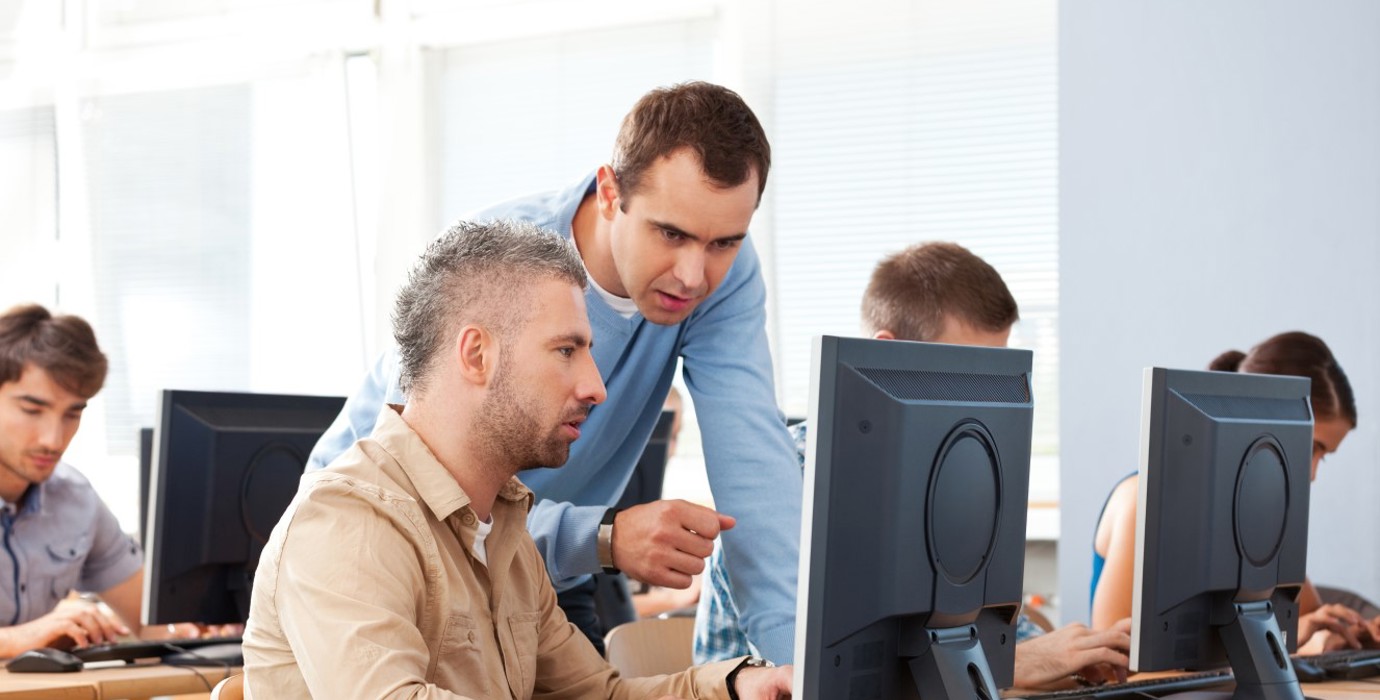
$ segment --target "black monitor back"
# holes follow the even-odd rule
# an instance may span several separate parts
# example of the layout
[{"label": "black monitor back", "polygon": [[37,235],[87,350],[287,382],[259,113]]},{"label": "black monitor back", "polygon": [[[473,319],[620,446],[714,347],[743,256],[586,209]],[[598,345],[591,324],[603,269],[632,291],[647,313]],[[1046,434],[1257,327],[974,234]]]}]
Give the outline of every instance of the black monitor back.
[{"label": "black monitor back", "polygon": [[[663,410],[653,428],[652,433],[616,507],[621,510],[661,499],[666,468],[669,456],[669,441],[676,413]],[[632,601],[633,594],[627,579],[623,573],[601,574],[593,575],[595,584],[594,601],[596,615],[604,635],[620,624],[631,622],[637,619],[637,613]]]},{"label": "black monitor back", "polygon": [[[1221,665],[1233,644],[1270,645],[1265,636],[1274,635],[1277,648],[1265,656],[1282,656],[1293,641],[1297,622],[1296,597],[1304,580],[1312,435],[1310,383],[1306,378],[1150,368],[1145,371],[1133,612],[1132,668],[1144,671]],[[1246,657],[1257,653],[1243,648],[1230,654],[1240,693],[1253,672]],[[1261,627],[1241,629],[1252,607],[1259,610]],[[1280,672],[1289,667],[1285,657]]]},{"label": "black monitor back", "polygon": [[[922,685],[951,670],[968,677],[969,660],[984,655],[996,686],[1010,686],[1013,673],[1015,623],[1021,599],[1033,405],[1029,382],[1032,357],[1029,351],[829,337],[816,339],[802,529],[795,697],[807,699],[906,700],[920,697]],[[935,686],[924,690],[926,700],[963,695],[967,692]],[[950,664],[945,650],[951,642],[966,646],[964,660]]]},{"label": "black monitor back", "polygon": [[310,450],[345,405],[342,397],[301,396],[168,390],[162,393],[149,489],[148,530],[151,534],[146,561],[144,601],[145,625],[192,621],[212,624],[243,623],[247,616],[250,579],[269,534],[296,493]]},{"label": "black monitor back", "polygon": [[676,413],[672,411],[662,411],[657,421],[641,456],[616,506],[621,510],[661,499],[668,458],[669,441]]},{"label": "black monitor back", "polygon": [[147,551],[149,538],[149,522],[148,517],[149,487],[152,468],[153,454],[154,428],[149,427],[139,428],[139,514],[140,542],[141,548]]}]

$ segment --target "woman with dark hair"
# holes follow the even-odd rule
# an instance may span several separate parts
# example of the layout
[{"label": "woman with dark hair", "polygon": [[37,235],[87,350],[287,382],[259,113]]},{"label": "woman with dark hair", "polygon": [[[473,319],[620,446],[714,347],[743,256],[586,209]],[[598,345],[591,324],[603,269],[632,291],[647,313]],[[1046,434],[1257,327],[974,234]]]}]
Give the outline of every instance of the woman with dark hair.
[{"label": "woman with dark hair", "polygon": [[[1219,355],[1208,367],[1214,371],[1300,376],[1310,378],[1314,426],[1310,479],[1316,478],[1319,465],[1325,456],[1336,451],[1347,434],[1357,426],[1357,411],[1349,380],[1325,343],[1315,336],[1297,331],[1278,334],[1253,347],[1248,354],[1233,350]],[[1092,592],[1092,628],[1104,629],[1131,615],[1138,483],[1138,476],[1132,473],[1115,486],[1103,508],[1094,537]],[[1323,605],[1312,583],[1306,581],[1299,598],[1300,614],[1298,634],[1300,651],[1315,652],[1344,647],[1358,647],[1368,640],[1373,645],[1380,636],[1380,627],[1363,619],[1359,613],[1340,605]]]}]

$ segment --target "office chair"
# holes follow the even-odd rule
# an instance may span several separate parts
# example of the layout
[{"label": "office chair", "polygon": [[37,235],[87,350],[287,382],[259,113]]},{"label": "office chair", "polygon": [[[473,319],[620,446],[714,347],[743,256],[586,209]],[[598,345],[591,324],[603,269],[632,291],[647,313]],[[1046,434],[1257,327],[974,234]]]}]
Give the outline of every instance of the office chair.
[{"label": "office chair", "polygon": [[1320,585],[1314,585],[1323,604],[1342,604],[1356,611],[1369,620],[1380,614],[1380,607],[1355,592],[1345,589]]},{"label": "office chair", "polygon": [[1049,633],[1054,631],[1054,625],[1039,609],[1023,604],[1021,612],[1044,633]]},{"label": "office chair", "polygon": [[693,665],[693,641],[694,617],[672,617],[639,620],[621,625],[611,630],[605,638],[606,658],[624,677],[643,677],[684,671]]}]

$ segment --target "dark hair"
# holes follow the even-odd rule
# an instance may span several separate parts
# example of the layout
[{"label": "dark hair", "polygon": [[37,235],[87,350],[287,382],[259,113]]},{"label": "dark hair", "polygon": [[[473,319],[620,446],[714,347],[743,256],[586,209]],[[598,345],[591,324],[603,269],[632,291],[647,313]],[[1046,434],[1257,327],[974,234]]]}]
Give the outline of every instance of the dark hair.
[{"label": "dark hair", "polygon": [[82,318],[72,315],[53,315],[43,305],[26,304],[13,307],[0,316],[0,384],[19,380],[26,366],[32,365],[46,371],[60,387],[84,399],[94,396],[102,388],[108,369],[108,360],[99,348],[92,327]]},{"label": "dark hair", "polygon": [[1232,350],[1222,353],[1209,366],[1209,370],[1250,373],[1301,376],[1311,379],[1311,402],[1315,414],[1327,418],[1344,418],[1354,429],[1357,425],[1357,411],[1352,388],[1343,370],[1328,347],[1320,338],[1304,332],[1294,331],[1276,335],[1255,346],[1248,353]]},{"label": "dark hair", "polygon": [[764,190],[771,161],[770,146],[759,120],[738,94],[724,87],[705,82],[693,81],[653,90],[640,98],[623,120],[615,142],[611,165],[617,177],[622,196],[626,198],[635,194],[645,173],[658,159],[682,148],[689,148],[697,155],[704,174],[717,186],[728,188],[743,185],[755,171],[758,177],[758,200]]},{"label": "dark hair", "polygon": [[444,346],[453,341],[456,330],[466,324],[480,323],[504,341],[523,325],[529,304],[524,294],[535,282],[547,279],[563,280],[584,290],[588,278],[574,245],[568,240],[527,222],[494,221],[478,223],[461,221],[433,241],[410,272],[409,279],[399,293],[393,315],[394,338],[399,350],[400,387],[410,397],[423,390],[434,360]]},{"label": "dark hair", "polygon": [[1019,317],[1017,304],[999,273],[986,262],[963,247],[953,243],[933,242],[913,246],[886,258],[876,266],[864,295],[861,312],[864,325],[869,332],[888,330],[901,340],[933,341],[942,331],[945,317],[951,317],[981,330],[998,332],[1009,328]]}]

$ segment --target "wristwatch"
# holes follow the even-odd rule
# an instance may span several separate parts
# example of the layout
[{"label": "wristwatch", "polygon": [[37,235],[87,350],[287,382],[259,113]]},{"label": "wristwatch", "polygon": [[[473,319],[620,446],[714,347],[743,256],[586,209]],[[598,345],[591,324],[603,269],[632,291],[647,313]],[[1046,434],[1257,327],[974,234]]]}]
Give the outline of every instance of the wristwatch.
[{"label": "wristwatch", "polygon": [[727,675],[726,682],[728,693],[730,700],[740,700],[739,696],[736,689],[736,679],[740,671],[748,667],[771,667],[774,665],[768,660],[760,657],[750,656],[746,658]]},{"label": "wristwatch", "polygon": [[605,513],[598,530],[597,539],[597,555],[604,574],[621,574],[619,569],[614,565],[613,556],[613,545],[612,541],[614,521],[620,509],[616,508],[608,508]]}]

